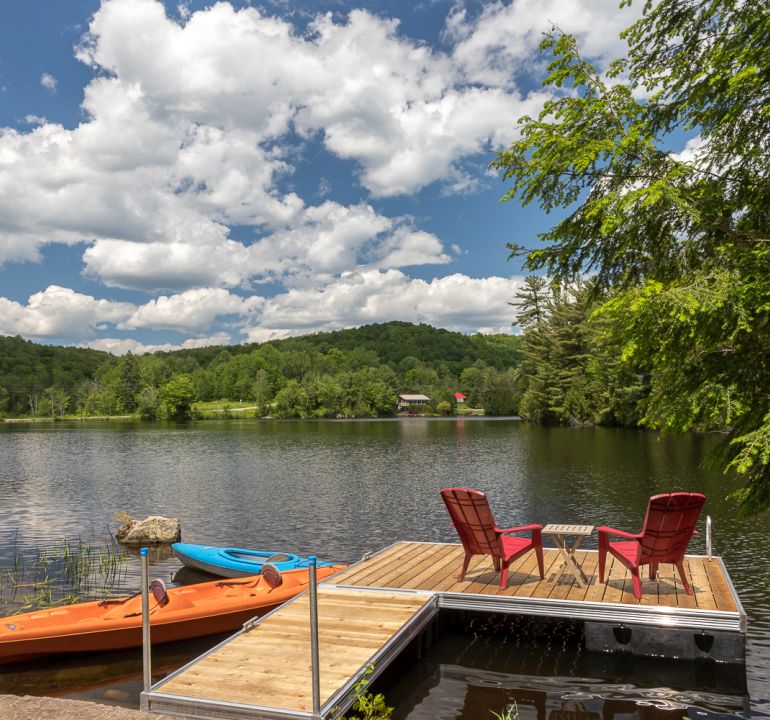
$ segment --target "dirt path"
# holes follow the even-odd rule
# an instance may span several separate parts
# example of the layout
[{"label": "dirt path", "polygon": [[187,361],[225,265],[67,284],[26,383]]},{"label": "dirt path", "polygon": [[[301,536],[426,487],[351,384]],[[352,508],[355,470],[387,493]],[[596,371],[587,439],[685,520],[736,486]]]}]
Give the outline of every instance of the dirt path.
[{"label": "dirt path", "polygon": [[83,701],[44,697],[0,695],[0,718],[6,720],[172,720],[168,716],[151,714],[116,706],[106,705]]}]

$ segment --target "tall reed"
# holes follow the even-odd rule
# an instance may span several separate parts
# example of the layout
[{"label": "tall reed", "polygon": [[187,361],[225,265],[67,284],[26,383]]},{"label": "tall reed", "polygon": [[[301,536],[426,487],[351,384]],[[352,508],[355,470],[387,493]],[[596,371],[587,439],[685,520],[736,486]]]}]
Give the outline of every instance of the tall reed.
[{"label": "tall reed", "polygon": [[127,555],[109,532],[102,538],[93,538],[89,543],[80,539],[64,538],[52,545],[20,549],[16,533],[10,555],[0,570],[0,609],[7,613],[17,613],[51,606],[104,598],[119,592],[125,581],[127,568]]}]

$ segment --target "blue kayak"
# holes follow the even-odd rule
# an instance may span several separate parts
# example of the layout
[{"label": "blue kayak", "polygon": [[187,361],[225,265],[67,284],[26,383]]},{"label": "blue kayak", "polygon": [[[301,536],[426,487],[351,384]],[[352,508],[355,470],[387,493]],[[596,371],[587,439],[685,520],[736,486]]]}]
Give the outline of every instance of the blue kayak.
[{"label": "blue kayak", "polygon": [[[308,558],[289,553],[283,553],[274,551],[212,546],[184,543],[173,543],[172,547],[173,553],[185,566],[197,569],[223,577],[241,577],[259,574],[264,564],[268,562],[276,567],[282,572],[289,570],[307,568],[309,564]],[[317,561],[318,566],[332,566],[333,563]]]}]

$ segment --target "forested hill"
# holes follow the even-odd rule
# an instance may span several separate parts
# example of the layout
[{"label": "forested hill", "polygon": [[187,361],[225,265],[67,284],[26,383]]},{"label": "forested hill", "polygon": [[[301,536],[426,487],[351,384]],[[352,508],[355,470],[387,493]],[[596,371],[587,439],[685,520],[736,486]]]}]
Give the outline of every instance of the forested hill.
[{"label": "forested hill", "polygon": [[[407,357],[414,357],[423,362],[447,364],[450,368],[457,371],[479,360],[487,365],[501,369],[517,364],[520,357],[520,343],[518,337],[510,335],[466,335],[432,327],[424,324],[416,325],[404,322],[389,322],[391,323],[369,325],[354,329],[308,336],[301,339],[322,349],[326,346],[348,351],[358,348],[374,351],[384,362],[399,364]],[[285,340],[284,347],[289,346],[297,340]]]},{"label": "forested hill", "polygon": [[10,410],[21,415],[29,413],[29,398],[38,396],[49,387],[75,388],[94,376],[100,368],[114,363],[115,358],[108,353],[85,348],[63,347],[37,344],[19,337],[0,336],[0,416]]},{"label": "forested hill", "polygon": [[0,417],[35,416],[142,414],[146,417],[176,416],[195,401],[253,402],[261,414],[277,414],[285,417],[382,415],[394,412],[396,394],[406,392],[427,393],[433,400],[432,410],[439,402],[453,403],[454,393],[461,390],[479,406],[486,406],[489,412],[508,413],[515,409],[513,369],[520,360],[520,338],[511,335],[469,336],[423,325],[395,322],[255,344],[189,349],[120,358],[90,349],[40,345],[15,337],[0,337]]},{"label": "forested hill", "polygon": [[[444,365],[454,372],[460,372],[466,367],[480,361],[486,365],[500,369],[516,366],[521,358],[521,343],[519,337],[512,335],[466,335],[422,324],[416,325],[408,322],[395,321],[386,323],[373,324],[351,329],[320,333],[271,341],[261,345],[270,345],[283,352],[298,352],[313,351],[325,354],[334,348],[347,353],[369,351],[377,354],[379,362],[397,366],[407,357],[433,366]],[[190,356],[201,366],[207,366],[224,350],[234,355],[252,352],[261,344],[243,344],[245,345],[181,350],[158,355]]]}]

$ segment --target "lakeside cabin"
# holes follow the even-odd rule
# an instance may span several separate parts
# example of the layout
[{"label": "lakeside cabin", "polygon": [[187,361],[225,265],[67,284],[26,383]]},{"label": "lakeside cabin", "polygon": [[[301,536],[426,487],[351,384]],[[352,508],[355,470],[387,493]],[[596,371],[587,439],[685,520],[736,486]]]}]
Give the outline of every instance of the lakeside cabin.
[{"label": "lakeside cabin", "polygon": [[398,396],[398,404],[397,406],[398,412],[416,412],[421,406],[427,406],[430,401],[430,398],[421,394],[403,394]]},{"label": "lakeside cabin", "polygon": [[454,395],[455,400],[457,404],[461,404],[465,402],[466,398],[466,396],[459,392],[456,392]]}]

